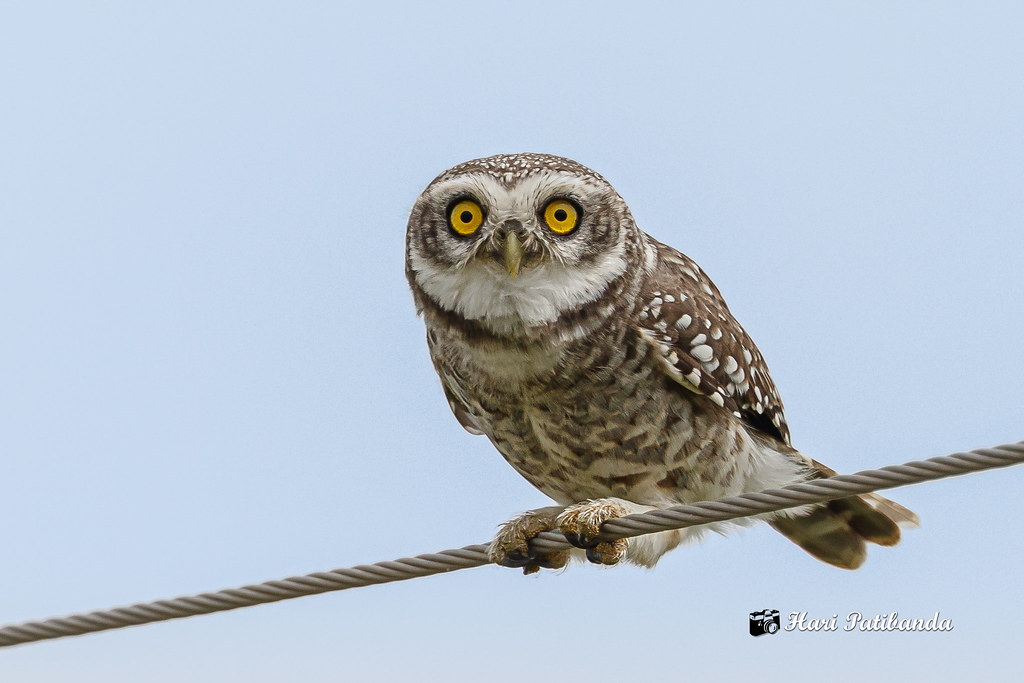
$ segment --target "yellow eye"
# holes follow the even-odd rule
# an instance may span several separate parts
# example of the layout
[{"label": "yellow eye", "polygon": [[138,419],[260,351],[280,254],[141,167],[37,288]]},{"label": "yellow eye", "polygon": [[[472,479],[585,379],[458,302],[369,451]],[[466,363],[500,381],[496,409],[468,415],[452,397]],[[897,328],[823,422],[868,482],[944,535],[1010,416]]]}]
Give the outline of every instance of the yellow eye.
[{"label": "yellow eye", "polygon": [[449,222],[453,230],[460,235],[467,236],[472,235],[479,228],[483,221],[484,216],[483,211],[479,204],[472,200],[467,199],[457,202],[451,209],[449,215]]},{"label": "yellow eye", "polygon": [[551,230],[557,234],[564,235],[569,233],[576,228],[578,220],[578,212],[574,204],[564,199],[555,199],[548,203],[543,212],[544,221]]}]

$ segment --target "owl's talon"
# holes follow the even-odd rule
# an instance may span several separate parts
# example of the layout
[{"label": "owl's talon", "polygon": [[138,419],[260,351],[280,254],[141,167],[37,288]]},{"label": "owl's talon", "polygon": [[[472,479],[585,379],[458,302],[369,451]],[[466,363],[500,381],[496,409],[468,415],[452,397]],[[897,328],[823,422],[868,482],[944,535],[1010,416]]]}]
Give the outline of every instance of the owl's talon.
[{"label": "owl's talon", "polygon": [[586,552],[587,558],[592,563],[609,566],[617,564],[625,555],[627,546],[625,539],[619,539],[615,541],[600,543],[592,548],[588,548]]},{"label": "owl's talon", "polygon": [[556,519],[559,529],[569,543],[579,548],[586,549],[588,561],[596,564],[615,565],[625,556],[628,544],[626,538],[607,542],[597,542],[601,525],[610,519],[624,516],[630,512],[613,498],[586,501],[569,507]]},{"label": "owl's talon", "polygon": [[541,568],[558,569],[566,565],[569,558],[569,551],[561,551],[546,553],[535,553],[530,550],[529,541],[538,534],[555,528],[554,519],[562,508],[543,508],[543,509],[526,512],[503,524],[491,544],[489,551],[490,560],[499,565],[512,568],[522,568],[525,576],[539,572]]},{"label": "owl's talon", "polygon": [[564,535],[567,541],[576,548],[585,549],[589,549],[596,545],[596,542],[577,533],[565,533]]},{"label": "owl's talon", "polygon": [[504,567],[517,568],[524,567],[530,563],[532,558],[518,550],[511,550],[497,563]]}]

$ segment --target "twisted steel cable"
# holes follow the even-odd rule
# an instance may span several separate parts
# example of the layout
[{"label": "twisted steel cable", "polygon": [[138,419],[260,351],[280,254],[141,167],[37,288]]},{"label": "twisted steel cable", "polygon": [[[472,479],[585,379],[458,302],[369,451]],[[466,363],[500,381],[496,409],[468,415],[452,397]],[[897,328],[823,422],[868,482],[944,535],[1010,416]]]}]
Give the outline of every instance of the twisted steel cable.
[{"label": "twisted steel cable", "polygon": [[[488,564],[488,544],[477,544],[428,554],[292,577],[234,588],[7,626],[0,628],[0,647],[223,611],[327,592],[428,576]],[[1024,463],[1024,446],[1023,442],[986,448],[845,475],[839,475],[760,492],[675,507],[609,520],[601,526],[601,540],[628,537],[757,515],[864,493]],[[530,542],[533,548],[544,551],[559,550],[571,547],[560,533],[543,531]]]}]

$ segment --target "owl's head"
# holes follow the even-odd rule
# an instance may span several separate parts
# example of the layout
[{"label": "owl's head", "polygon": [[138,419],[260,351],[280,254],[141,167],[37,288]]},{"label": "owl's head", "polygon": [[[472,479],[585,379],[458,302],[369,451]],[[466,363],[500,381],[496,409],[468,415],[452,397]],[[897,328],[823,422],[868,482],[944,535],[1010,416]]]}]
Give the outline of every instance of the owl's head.
[{"label": "owl's head", "polygon": [[551,323],[565,313],[599,299],[613,282],[622,277],[641,249],[642,240],[624,201],[609,183],[597,173],[569,159],[543,154],[497,155],[467,162],[445,171],[427,186],[415,203],[408,224],[406,244],[406,269],[410,284],[443,310],[496,326],[514,322],[530,326]]}]

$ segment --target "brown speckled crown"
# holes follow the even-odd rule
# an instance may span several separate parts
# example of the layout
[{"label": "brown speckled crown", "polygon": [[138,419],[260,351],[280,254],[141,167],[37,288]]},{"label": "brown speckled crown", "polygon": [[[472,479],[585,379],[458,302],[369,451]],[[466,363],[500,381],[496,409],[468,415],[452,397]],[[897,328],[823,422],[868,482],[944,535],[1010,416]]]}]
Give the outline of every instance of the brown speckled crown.
[{"label": "brown speckled crown", "polygon": [[464,174],[480,172],[490,175],[508,185],[536,173],[544,171],[568,172],[581,177],[587,177],[604,183],[608,183],[601,175],[589,168],[568,158],[542,153],[519,153],[515,154],[502,154],[466,161],[447,170],[434,179],[434,183],[444,181]]}]

